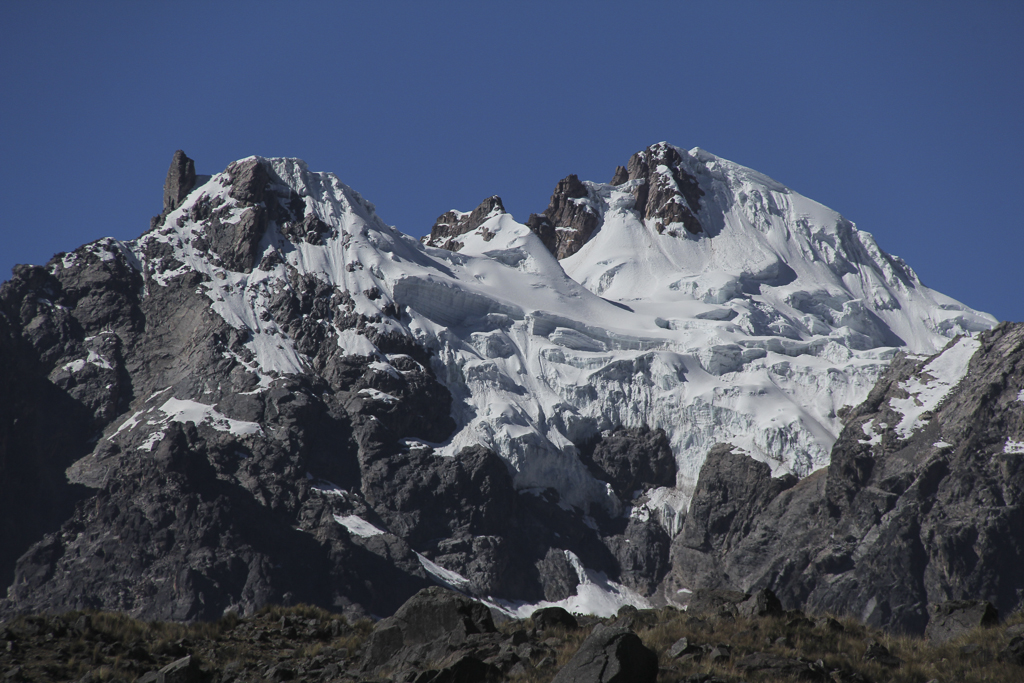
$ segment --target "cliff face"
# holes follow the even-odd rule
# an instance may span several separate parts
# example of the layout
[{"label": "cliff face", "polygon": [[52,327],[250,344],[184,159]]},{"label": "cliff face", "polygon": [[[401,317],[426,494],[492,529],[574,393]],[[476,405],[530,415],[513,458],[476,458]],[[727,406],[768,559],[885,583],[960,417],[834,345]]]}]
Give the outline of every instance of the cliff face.
[{"label": "cliff face", "polygon": [[863,403],[844,414],[845,429],[833,449],[830,467],[798,482],[771,479],[764,466],[726,448],[713,451],[704,467],[683,532],[672,543],[672,570],[667,587],[773,588],[785,604],[852,615],[867,622],[910,632],[924,632],[930,604],[967,599],[989,600],[1005,615],[1021,607],[1024,584],[1019,568],[1024,555],[1024,324],[1003,324],[975,339],[959,339],[934,357],[900,355]]}]

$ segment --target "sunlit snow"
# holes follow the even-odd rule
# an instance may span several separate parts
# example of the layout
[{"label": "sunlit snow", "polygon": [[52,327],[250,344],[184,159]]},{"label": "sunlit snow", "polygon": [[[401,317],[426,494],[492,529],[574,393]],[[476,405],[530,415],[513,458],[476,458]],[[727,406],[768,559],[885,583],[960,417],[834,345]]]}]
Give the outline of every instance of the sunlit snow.
[{"label": "sunlit snow", "polygon": [[[430,248],[386,225],[364,198],[329,173],[313,173],[295,159],[264,159],[280,192],[295,191],[331,231],[320,244],[287,241],[272,222],[258,249],[264,256],[277,252],[277,263],[245,273],[229,272],[194,244],[202,226],[191,219],[193,206],[204,197],[220,199],[230,209],[226,221],[238,220],[242,210],[230,197],[225,173],[213,176],[167,217],[164,226],[122,246],[162,286],[187,269],[208,275],[200,290],[224,321],[243,332],[253,360],[235,357],[267,386],[278,376],[306,371],[310,364],[269,314],[275,294],[289,285],[288,272],[315,277],[348,295],[352,314],[365,316],[367,331],[411,336],[433,354],[433,372],[452,393],[456,433],[436,451],[449,457],[476,443],[493,449],[512,467],[518,489],[554,487],[565,505],[582,507],[597,503],[616,513],[648,514],[675,531],[710,446],[728,441],[770,465],[775,475],[790,472],[802,476],[825,465],[841,425],[837,409],[861,402],[898,348],[931,355],[955,336],[989,329],[995,321],[921,285],[913,271],[898,258],[882,253],[873,238],[836,213],[749,169],[696,149],[679,153],[705,193],[699,215],[705,234],[660,232],[633,212],[632,186],[585,182],[587,204],[601,219],[592,239],[574,256],[558,262],[534,234],[508,214],[494,213],[475,231],[459,236],[459,252]],[[574,445],[620,426],[664,428],[678,464],[677,484],[627,511],[577,458]],[[334,342],[347,353],[371,358],[374,370],[401,376],[362,332],[347,329],[334,331]],[[171,273],[159,263],[143,263],[148,240],[167,243],[180,265]],[[915,397],[931,402],[940,387],[927,385]],[[907,430],[925,409],[907,405]]]},{"label": "sunlit snow", "polygon": [[956,342],[952,347],[944,351],[921,370],[920,377],[914,377],[901,383],[899,387],[909,394],[907,398],[890,398],[889,405],[903,416],[896,429],[901,439],[906,439],[923,424],[923,414],[933,412],[948,394],[963,378],[967,373],[969,362],[980,345],[979,340],[965,337]]},{"label": "sunlit snow", "polygon": [[1004,446],[1004,453],[1011,454],[1024,454],[1024,441],[1016,441],[1008,438]]},{"label": "sunlit snow", "polygon": [[613,617],[624,605],[631,605],[642,609],[652,607],[651,602],[638,593],[607,578],[604,573],[585,568],[579,558],[570,551],[564,550],[565,556],[576,573],[579,582],[574,595],[559,601],[541,601],[537,603],[514,602],[503,600],[494,600],[492,604],[514,618],[527,618],[538,609],[554,606],[560,607],[577,614],[587,614],[603,617]]},{"label": "sunlit snow", "polygon": [[355,515],[334,515],[335,521],[343,526],[353,535],[366,538],[384,534],[385,532],[370,523]]},{"label": "sunlit snow", "polygon": [[237,436],[263,435],[263,431],[258,423],[231,419],[218,412],[214,407],[189,400],[170,398],[160,406],[159,410],[165,414],[168,420],[176,422],[190,422],[198,425],[207,424],[216,430],[230,433]]}]

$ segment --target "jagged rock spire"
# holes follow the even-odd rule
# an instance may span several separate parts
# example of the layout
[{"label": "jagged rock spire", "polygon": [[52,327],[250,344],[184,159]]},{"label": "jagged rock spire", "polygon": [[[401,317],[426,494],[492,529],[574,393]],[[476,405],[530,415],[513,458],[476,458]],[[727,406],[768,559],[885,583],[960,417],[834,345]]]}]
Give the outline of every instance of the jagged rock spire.
[{"label": "jagged rock spire", "polygon": [[173,155],[164,186],[163,201],[164,213],[169,212],[178,206],[193,188],[196,178],[194,161],[188,157],[180,148]]}]

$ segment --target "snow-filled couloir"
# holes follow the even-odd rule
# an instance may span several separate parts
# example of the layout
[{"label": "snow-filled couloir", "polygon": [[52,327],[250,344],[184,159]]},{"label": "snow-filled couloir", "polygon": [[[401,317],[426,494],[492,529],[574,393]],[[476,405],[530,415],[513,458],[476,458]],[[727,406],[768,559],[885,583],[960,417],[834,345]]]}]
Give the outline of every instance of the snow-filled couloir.
[{"label": "snow-filled couloir", "polygon": [[[315,354],[299,346],[273,315],[275,298],[296,274],[317,279],[343,303],[346,323],[322,322],[325,344],[336,344],[352,355],[373,357],[380,373],[401,373],[375,342],[382,335],[403,335],[432,351],[435,375],[451,391],[456,432],[434,451],[452,457],[467,445],[481,444],[496,451],[512,468],[518,489],[555,488],[565,503],[586,509],[594,503],[615,514],[653,515],[674,532],[709,447],[721,441],[735,444],[779,473],[807,474],[825,464],[840,428],[838,409],[862,401],[897,349],[933,354],[955,336],[989,329],[996,321],[923,286],[911,269],[840,215],[751,170],[697,149],[688,152],[662,143],[637,154],[613,183],[569,181],[545,217],[520,224],[493,197],[478,213],[447,213],[446,229],[459,222],[466,230],[440,248],[424,245],[381,221],[370,203],[329,173],[313,173],[299,160],[251,158],[203,181],[156,228],[136,241],[116,245],[149,273],[152,287],[191,270],[208,276],[200,285],[215,312],[246,336],[237,359],[268,387],[274,377],[310,369]],[[636,492],[634,500],[622,501],[580,462],[576,447],[611,429],[644,425],[665,430],[678,465],[676,486]],[[268,175],[267,216],[258,215],[231,193],[231,173],[261,173]],[[252,268],[228,255],[250,250]],[[215,213],[224,232],[204,228]],[[152,243],[165,245],[154,261]]]}]

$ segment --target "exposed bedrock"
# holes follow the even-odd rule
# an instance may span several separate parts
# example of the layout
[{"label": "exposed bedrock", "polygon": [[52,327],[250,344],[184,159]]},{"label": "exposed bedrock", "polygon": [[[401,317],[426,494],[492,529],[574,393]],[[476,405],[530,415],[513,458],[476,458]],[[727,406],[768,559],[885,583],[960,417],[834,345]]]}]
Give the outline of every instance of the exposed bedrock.
[{"label": "exposed bedrock", "polygon": [[[662,590],[670,601],[683,589],[720,588],[747,591],[763,587],[772,588],[787,607],[850,614],[871,624],[921,634],[929,622],[929,606],[959,600],[986,600],[1005,615],[1021,607],[1024,579],[1017,569],[1024,560],[1024,473],[1019,454],[1024,437],[1024,325],[1005,323],[979,337],[964,376],[932,412],[924,412],[908,427],[906,412],[915,410],[907,392],[916,386],[941,381],[940,371],[952,360],[899,356],[865,402],[844,414],[844,430],[832,451],[831,466],[797,482],[770,478],[766,467],[727,447],[714,448],[703,466],[683,530],[672,542],[671,569]],[[944,354],[955,354],[969,341],[952,342]]]},{"label": "exposed bedrock", "polygon": [[526,224],[529,229],[538,235],[547,248],[560,260],[575,253],[588,241],[602,219],[595,203],[589,197],[587,186],[573,173],[557,183],[548,206],[542,214],[530,214]]},{"label": "exposed bedrock", "polygon": [[676,463],[666,434],[662,429],[651,430],[647,428],[626,428],[620,426],[614,431],[580,448],[580,457],[597,478],[610,484],[618,497],[629,502],[640,492],[650,488],[674,486],[676,481]]},{"label": "exposed bedrock", "polygon": [[194,161],[186,156],[182,150],[177,150],[173,156],[164,187],[163,206],[165,211],[174,210],[184,199],[195,185],[196,177]]},{"label": "exposed bedrock", "polygon": [[[495,195],[486,199],[471,212],[467,213],[454,210],[448,211],[438,217],[431,229],[430,233],[421,240],[425,245],[457,251],[464,245],[455,238],[478,229],[485,221],[497,215],[506,213],[499,196]],[[493,233],[484,232],[482,236],[486,242],[493,238]]]},{"label": "exposed bedrock", "polygon": [[687,172],[683,166],[683,158],[674,147],[665,143],[659,143],[633,155],[628,162],[628,180],[642,180],[634,192],[636,197],[635,209],[641,217],[654,223],[660,233],[669,224],[681,223],[690,234],[698,234],[704,231],[697,216],[701,207],[701,198],[705,194],[695,177]]}]

